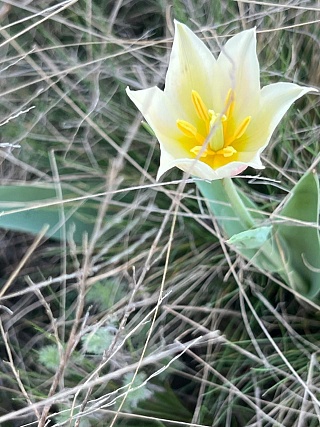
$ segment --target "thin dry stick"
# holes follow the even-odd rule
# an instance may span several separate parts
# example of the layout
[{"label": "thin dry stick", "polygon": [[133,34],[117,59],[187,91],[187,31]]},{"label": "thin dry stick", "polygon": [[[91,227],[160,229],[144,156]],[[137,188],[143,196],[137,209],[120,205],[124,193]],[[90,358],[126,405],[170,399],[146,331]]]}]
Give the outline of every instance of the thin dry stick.
[{"label": "thin dry stick", "polygon": [[245,394],[240,391],[234,384],[221,374],[200,357],[191,350],[187,350],[187,353],[203,366],[207,366],[207,369],[220,379],[220,381],[228,386],[230,390],[234,393],[251,407],[257,411],[267,420],[272,423],[272,425],[279,425],[279,427],[286,427],[278,423],[277,424],[275,420],[263,411],[256,404],[252,399]]},{"label": "thin dry stick", "polygon": [[250,300],[246,293],[240,280],[231,261],[224,242],[222,238],[220,240],[221,246],[225,255],[230,268],[233,275],[239,288],[239,290],[242,294],[244,298],[252,313],[266,337],[285,364],[289,369],[293,376],[308,394],[312,399],[314,404],[320,406],[320,403],[316,396],[312,391],[295,370],[291,364],[287,359],[282,352],[259,317]]},{"label": "thin dry stick", "polygon": [[[67,365],[71,355],[80,338],[78,332],[78,328],[80,324],[83,313],[85,300],[86,286],[86,278],[90,273],[88,257],[92,254],[86,252],[84,259],[84,265],[83,272],[82,276],[79,281],[79,291],[77,301],[75,317],[71,330],[67,344],[66,349],[61,355],[59,366],[48,394],[48,398],[54,395],[61,379],[62,379]],[[38,427],[44,427],[46,423],[47,418],[51,405],[49,404],[44,407]]]},{"label": "thin dry stick", "polygon": [[[9,365],[11,369],[19,387],[29,406],[33,404],[20,378],[20,376],[19,372],[16,368],[14,362],[10,346],[8,341],[8,337],[6,332],[5,332],[2,324],[1,317],[0,318],[0,328],[1,334],[3,339],[9,360]],[[34,406],[33,410],[38,420],[40,419],[40,414],[36,406],[35,408]]]},{"label": "thin dry stick", "polygon": [[[122,418],[125,418],[141,420],[142,422],[147,421],[155,421],[159,426],[159,423],[163,423],[174,426],[181,427],[210,427],[212,426],[202,424],[192,423],[194,422],[188,423],[190,422],[176,421],[167,419],[159,417],[146,416],[138,414],[121,412],[120,414]],[[104,412],[111,415],[116,414],[116,411],[104,409]]]},{"label": "thin dry stick", "polygon": [[117,16],[118,13],[122,5],[123,1],[124,0],[116,0],[118,1],[114,2],[114,5],[109,17],[108,30],[108,35],[111,35]]},{"label": "thin dry stick", "polygon": [[[60,401],[69,397],[80,390],[86,390],[87,388],[103,384],[114,379],[120,378],[127,373],[135,370],[139,364],[140,367],[155,364],[162,360],[172,357],[174,354],[188,347],[190,343],[188,342],[183,345],[178,343],[168,346],[168,348],[162,351],[150,355],[144,358],[141,363],[137,362],[114,371],[108,373],[85,384],[82,384],[72,388],[61,391],[47,398],[40,402],[35,403],[29,406],[2,416],[0,416],[0,424],[26,414],[32,411],[36,408],[43,407],[43,405],[51,405],[55,402]],[[203,343],[202,341],[198,341],[197,344]],[[194,340],[191,341],[194,345]]]},{"label": "thin dry stick", "polygon": [[[307,412],[308,396],[307,390],[305,388],[302,401],[301,410],[298,421],[297,427],[304,427],[306,420],[305,413]],[[317,361],[317,357],[315,353],[314,352],[311,356],[308,372],[307,383],[308,387],[312,387],[313,379],[314,369],[318,362]],[[319,408],[317,405],[314,405],[316,411],[318,415],[318,419],[320,419]]]},{"label": "thin dry stick", "polygon": [[[64,375],[66,367],[73,351],[80,338],[81,330],[78,334],[78,329],[81,322],[85,303],[85,296],[87,288],[87,278],[91,273],[92,256],[95,246],[97,240],[100,236],[100,230],[110,199],[106,197],[103,202],[99,207],[99,213],[94,228],[92,236],[90,240],[89,245],[84,254],[84,260],[82,270],[82,276],[79,281],[79,291],[77,301],[75,317],[74,323],[73,323],[65,351],[62,351],[59,366],[48,394],[48,398],[54,395],[58,386]],[[44,407],[38,427],[44,427],[46,422],[51,405],[49,404]],[[116,174],[114,168],[111,168],[108,181],[110,185],[115,182]]]},{"label": "thin dry stick", "polygon": [[256,374],[252,369],[252,379],[254,387],[254,395],[256,404],[259,409],[256,412],[256,424],[255,422],[256,427],[263,427],[262,421],[263,422],[261,415],[262,410],[261,409],[261,393],[262,391],[260,386],[257,381]]},{"label": "thin dry stick", "polygon": [[[132,292],[121,321],[117,332],[107,352],[104,354],[100,364],[90,376],[87,381],[91,379],[96,378],[100,375],[100,372],[103,368],[110,360],[110,356],[112,353],[112,356],[118,351],[119,347],[113,355],[114,348],[119,338],[120,334],[124,329],[126,325],[129,316],[131,312],[131,309],[134,298],[139,287],[135,281],[135,286]],[[80,414],[84,412],[89,398],[92,391],[93,387],[89,387],[84,398],[79,411],[79,419],[77,419],[75,423],[75,427],[79,427],[81,421]],[[76,393],[73,401],[72,408],[72,412],[76,404],[77,398],[80,393]],[[70,418],[72,415],[71,411]],[[135,271],[134,276],[135,278]]]},{"label": "thin dry stick", "polygon": [[[5,212],[1,212],[0,216],[6,216],[17,213],[43,208],[56,206],[62,203],[64,204],[71,203],[93,199],[98,199],[105,196],[110,195],[116,195],[129,192],[130,191],[137,191],[145,189],[150,189],[154,188],[158,191],[164,191],[169,198],[173,199],[176,195],[171,191],[162,187],[173,184],[180,184],[182,180],[173,180],[175,181],[161,182],[156,182],[149,184],[133,186],[110,191],[104,191],[102,192],[69,198],[62,201],[60,200],[54,200],[46,202],[40,203],[32,203],[32,205],[26,207],[13,209]],[[186,183],[191,183],[195,182],[191,179],[189,180],[185,180]],[[13,206],[15,205],[9,202],[6,206]],[[185,208],[187,212],[191,213],[192,212]],[[309,223],[302,223],[306,225],[309,225]],[[286,219],[285,217],[282,218]]]},{"label": "thin dry stick", "polygon": [[[192,419],[192,422],[195,423],[197,422],[200,416],[200,413],[203,406],[202,404],[205,396],[205,391],[207,386],[207,382],[209,373],[207,366],[205,366],[203,372],[201,379],[200,389],[199,390],[196,404]],[[212,354],[213,348],[213,344],[210,340],[207,345],[206,358],[207,360]]]},{"label": "thin dry stick", "polygon": [[25,110],[21,110],[17,112],[17,113],[10,116],[4,121],[0,123],[0,127],[1,127],[7,124],[11,121],[19,117],[20,115],[28,113],[31,110],[35,108],[35,106],[31,106]]},{"label": "thin dry stick", "polygon": [[12,7],[11,5],[5,4],[1,6],[0,11],[0,21],[3,21],[9,13]]},{"label": "thin dry stick", "polygon": [[[61,3],[62,7],[59,8],[53,12],[49,14],[42,19],[31,25],[10,38],[11,39],[7,40],[0,44],[0,49],[8,43],[14,40],[34,28],[43,22],[44,22],[50,19],[55,15],[61,12],[69,7],[79,1],[80,0],[71,0],[69,1],[65,1]],[[53,7],[57,8],[59,6],[57,5]],[[51,7],[47,10],[52,9]]]},{"label": "thin dry stick", "polygon": [[[85,274],[79,284],[79,291],[77,301],[77,309],[75,314],[75,318],[69,337],[65,351],[62,350],[60,353],[60,362],[48,394],[48,398],[53,397],[59,384],[64,375],[67,364],[73,351],[79,340],[77,332],[82,316],[84,307],[85,287]],[[48,414],[51,407],[51,403],[44,406],[39,423],[38,427],[44,427],[46,423]]]},{"label": "thin dry stick", "polygon": [[23,267],[37,247],[45,235],[49,228],[48,224],[42,228],[42,229],[23,257],[16,269],[12,273],[0,292],[0,298],[1,298],[17,277],[19,273]]},{"label": "thin dry stick", "polygon": [[[60,253],[62,254],[61,269],[61,275],[65,277],[67,273],[67,259],[66,228],[66,217],[64,208],[64,204],[61,204],[59,210],[59,223],[61,223],[61,228],[62,238],[60,241]],[[63,195],[59,172],[53,149],[50,153],[49,157],[52,171],[53,171],[53,181],[55,185],[56,194],[59,200],[63,201]],[[63,343],[65,340],[65,322],[66,300],[66,280],[61,281],[61,298],[60,307],[61,329],[61,342]]]},{"label": "thin dry stick", "polygon": [[[91,251],[85,251],[84,256],[84,260],[82,274],[79,280],[78,287],[79,290],[77,300],[75,318],[70,333],[65,351],[60,348],[60,362],[48,394],[49,399],[55,394],[58,386],[64,375],[68,362],[75,347],[79,341],[80,337],[78,333],[78,329],[80,324],[84,309],[86,288],[86,279],[90,272],[90,263],[89,258],[91,259]],[[47,404],[43,409],[38,427],[44,427],[47,421],[48,414],[52,404]]]},{"label": "thin dry stick", "polygon": [[[61,341],[59,337],[59,333],[57,325],[57,322],[53,314],[50,306],[43,295],[42,294],[39,289],[35,288],[34,292],[45,309],[46,312],[51,324],[51,328],[52,328],[57,345],[57,346],[60,350],[60,346],[62,349]],[[34,286],[34,284],[31,279],[31,278],[27,276],[25,280],[29,285],[30,286]]]},{"label": "thin dry stick", "polygon": [[168,209],[168,213],[164,219],[164,223],[168,221],[170,211],[174,209],[174,212],[168,243],[166,256],[163,274],[159,292],[159,298],[156,307],[144,346],[138,364],[128,388],[119,406],[117,413],[113,419],[111,423],[110,427],[113,427],[117,419],[117,414],[120,412],[123,405],[139,371],[142,362],[146,352],[148,344],[151,338],[161,302],[165,284],[169,263],[171,253],[171,249],[176,222],[177,217],[177,213],[180,205],[180,201],[183,195],[183,190],[186,182],[182,181],[179,187],[178,193],[176,199],[174,199],[169,210]]}]

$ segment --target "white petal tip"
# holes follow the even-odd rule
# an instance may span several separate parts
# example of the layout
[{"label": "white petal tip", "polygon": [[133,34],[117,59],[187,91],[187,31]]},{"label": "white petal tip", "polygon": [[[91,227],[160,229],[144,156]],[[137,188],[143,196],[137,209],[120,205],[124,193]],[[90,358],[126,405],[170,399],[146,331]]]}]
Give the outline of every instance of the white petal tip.
[{"label": "white petal tip", "polygon": [[160,165],[157,176],[157,181],[169,170],[176,167],[185,172],[191,176],[195,178],[203,179],[211,181],[235,176],[241,173],[248,167],[252,167],[255,169],[264,169],[264,167],[259,161],[245,162],[232,162],[228,164],[217,169],[213,169],[208,165],[199,160],[184,158],[186,159],[176,159],[169,162],[166,166]]}]

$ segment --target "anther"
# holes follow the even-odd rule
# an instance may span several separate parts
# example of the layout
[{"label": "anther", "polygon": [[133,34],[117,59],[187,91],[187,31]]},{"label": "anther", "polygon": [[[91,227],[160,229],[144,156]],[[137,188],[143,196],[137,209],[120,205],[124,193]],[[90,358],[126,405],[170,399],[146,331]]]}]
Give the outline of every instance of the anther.
[{"label": "anther", "polygon": [[235,131],[232,139],[235,140],[240,138],[245,132],[251,120],[251,116],[247,116],[242,122],[239,127]]},{"label": "anther", "polygon": [[227,118],[228,117],[231,116],[233,112],[234,108],[235,101],[234,100],[234,93],[232,89],[229,89],[225,102],[225,105],[227,109],[225,114]]},{"label": "anther", "polygon": [[197,133],[197,130],[195,126],[188,122],[183,120],[177,120],[176,124],[177,124],[178,129],[186,136],[190,138],[194,138]]},{"label": "anther", "polygon": [[207,155],[212,155],[217,154],[209,147],[208,147],[204,149],[204,147],[202,144],[201,146],[197,146],[193,147],[190,151],[192,153],[197,157],[201,151],[201,153],[200,158],[207,157]]},{"label": "anther", "polygon": [[201,135],[198,132],[196,127],[190,123],[184,120],[177,120],[176,123],[178,128],[183,134],[189,138],[193,138],[198,142],[201,144],[204,142],[205,138]]},{"label": "anther", "polygon": [[197,91],[193,90],[192,91],[192,101],[198,116],[198,117],[206,123],[210,120],[207,107]]},{"label": "anther", "polygon": [[226,147],[216,152],[216,154],[219,154],[224,156],[225,157],[230,157],[236,153],[237,151],[233,148],[235,147],[229,146],[227,147]]}]

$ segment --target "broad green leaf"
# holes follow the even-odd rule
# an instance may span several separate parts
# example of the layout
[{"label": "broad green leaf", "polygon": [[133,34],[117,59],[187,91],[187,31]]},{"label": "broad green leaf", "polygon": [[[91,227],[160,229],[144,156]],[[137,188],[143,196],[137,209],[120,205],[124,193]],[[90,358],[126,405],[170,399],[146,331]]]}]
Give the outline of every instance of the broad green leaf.
[{"label": "broad green leaf", "polygon": [[259,249],[269,238],[273,226],[262,226],[254,229],[244,231],[240,233],[234,235],[226,242],[233,245],[238,249]]},{"label": "broad green leaf", "polygon": [[210,208],[229,243],[233,245],[240,253],[255,265],[280,274],[285,282],[306,297],[314,300],[319,297],[320,287],[320,244],[318,227],[319,205],[319,182],[315,172],[309,172],[301,179],[293,189],[281,212],[282,220],[272,226],[258,226],[263,218],[256,210],[256,206],[239,189],[238,191],[244,205],[248,208],[253,208],[251,215],[257,221],[257,227],[251,228],[245,227],[237,216],[230,203],[222,181],[213,181],[212,183],[201,181],[196,182],[201,192],[206,199]]},{"label": "broad green leaf", "polygon": [[[298,289],[307,298],[314,299],[319,296],[320,286],[320,244],[318,227],[319,223],[319,181],[315,171],[311,171],[304,175],[294,187],[283,208],[280,215],[289,219],[280,222],[274,227],[278,236],[281,249],[283,250],[285,260],[288,264],[287,268],[290,284],[293,288]],[[296,283],[295,277],[305,285],[302,290]]]},{"label": "broad green leaf", "polygon": [[[83,233],[91,234],[97,214],[98,204],[92,201],[79,201],[64,203],[59,203],[55,189],[51,184],[45,186],[25,184],[26,185],[9,185],[0,187],[0,227],[5,229],[32,233],[37,234],[41,231],[44,225],[48,224],[49,226],[46,236],[51,238],[60,240],[65,235],[61,232],[64,226],[67,233],[71,232],[73,240],[77,243],[81,243],[83,238]],[[75,193],[65,191],[62,198],[66,200],[78,197]],[[65,225],[63,222],[62,210],[63,208],[65,219]]]}]

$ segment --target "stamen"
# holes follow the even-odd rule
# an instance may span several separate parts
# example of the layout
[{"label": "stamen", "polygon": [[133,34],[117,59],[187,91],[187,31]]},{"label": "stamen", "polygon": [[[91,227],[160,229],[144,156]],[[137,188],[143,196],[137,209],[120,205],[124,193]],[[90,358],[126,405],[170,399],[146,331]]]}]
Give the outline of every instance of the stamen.
[{"label": "stamen", "polygon": [[206,149],[203,150],[203,146],[197,146],[193,147],[190,151],[192,153],[197,157],[198,156],[200,151],[202,150],[204,151],[203,152],[200,157],[207,157],[208,152],[207,151]]},{"label": "stamen", "polygon": [[199,118],[205,122],[207,124],[210,119],[209,117],[208,110],[204,102],[197,91],[193,90],[192,91],[192,101]]},{"label": "stamen", "polygon": [[231,116],[233,112],[235,103],[234,98],[234,93],[232,89],[229,89],[225,102],[225,105],[227,109],[225,114],[227,118],[228,117]]},{"label": "stamen", "polygon": [[216,152],[216,154],[219,154],[224,156],[225,157],[230,157],[236,153],[237,151],[233,148],[235,147],[229,146],[227,147],[226,147]]},{"label": "stamen", "polygon": [[214,110],[210,110],[212,109],[208,110],[208,114],[210,122],[210,126],[212,122],[212,119],[214,122],[217,118],[218,116],[219,115],[215,113]]},{"label": "stamen", "polygon": [[239,139],[245,132],[251,120],[251,116],[247,116],[242,122],[238,128],[236,130],[233,136],[233,140]]},{"label": "stamen", "polygon": [[232,145],[235,141],[243,136],[251,120],[251,116],[247,116],[236,129],[233,116],[235,101],[234,91],[229,89],[225,102],[225,114],[217,113],[213,110],[207,108],[198,91],[192,90],[192,102],[198,116],[204,123],[206,130],[206,134],[201,124],[201,133],[199,133],[197,127],[190,123],[184,120],[177,120],[177,126],[184,136],[193,140],[193,142],[199,144],[188,150],[196,157],[205,158],[212,155],[214,166],[216,162],[218,167],[222,160],[217,155],[227,158],[231,157],[238,152]]},{"label": "stamen", "polygon": [[177,124],[178,129],[186,136],[190,138],[194,138],[196,136],[197,132],[197,130],[195,126],[188,122],[183,120],[177,120],[176,124]]},{"label": "stamen", "polygon": [[202,149],[204,148],[202,144],[201,146],[197,146],[193,147],[190,151],[192,153],[196,156],[198,156],[201,150],[204,151],[201,154],[200,158],[207,157],[208,155],[212,155],[217,154],[209,147],[205,148],[207,149]]},{"label": "stamen", "polygon": [[196,139],[197,142],[201,144],[205,141],[205,138],[200,134],[198,132],[195,126],[188,122],[184,120],[177,120],[176,124],[177,124],[178,129],[186,136],[189,138],[193,138]]}]

